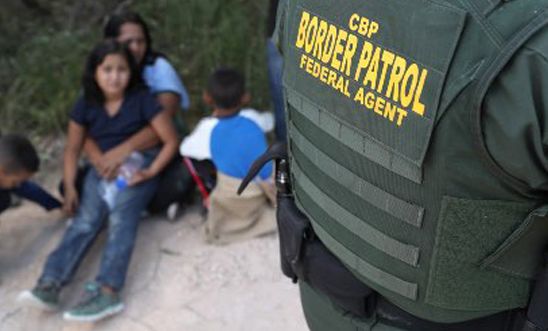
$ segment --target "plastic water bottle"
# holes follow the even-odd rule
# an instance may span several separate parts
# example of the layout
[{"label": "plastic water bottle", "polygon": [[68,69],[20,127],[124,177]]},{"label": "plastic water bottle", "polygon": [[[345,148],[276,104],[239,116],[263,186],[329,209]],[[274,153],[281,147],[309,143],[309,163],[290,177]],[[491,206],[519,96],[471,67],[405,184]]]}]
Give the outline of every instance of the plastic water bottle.
[{"label": "plastic water bottle", "polygon": [[114,206],[115,200],[118,192],[126,188],[129,182],[132,178],[142,167],[144,163],[144,158],[141,153],[136,152],[132,152],[131,154],[120,167],[117,177],[113,181],[102,180],[99,187],[100,191],[100,194],[111,210]]},{"label": "plastic water bottle", "polygon": [[143,166],[144,162],[144,158],[142,154],[137,152],[132,152],[130,155],[122,165],[119,170],[118,175],[116,179],[116,184],[119,189],[123,189],[127,187],[129,182],[132,178]]}]

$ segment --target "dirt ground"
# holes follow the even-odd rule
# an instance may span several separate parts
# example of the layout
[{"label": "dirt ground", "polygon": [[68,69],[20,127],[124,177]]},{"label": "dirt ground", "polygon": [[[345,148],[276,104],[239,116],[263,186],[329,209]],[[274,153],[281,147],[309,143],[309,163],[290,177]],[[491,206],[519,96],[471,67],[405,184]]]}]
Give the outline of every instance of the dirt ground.
[{"label": "dirt ground", "polygon": [[[135,331],[231,331],[250,330],[273,331],[298,331],[307,330],[298,298],[298,288],[282,275],[278,265],[278,243],[275,235],[222,247],[209,246],[204,243],[200,234],[201,217],[197,207],[190,208],[173,223],[159,217],[147,218],[142,222],[123,297],[127,309],[120,315],[96,324],[85,324],[63,321],[60,313],[44,313],[17,305],[16,298],[19,292],[33,286],[40,272],[47,255],[57,244],[67,224],[59,212],[47,213],[31,203],[25,203],[20,207],[10,210],[0,216],[0,331],[112,330]],[[63,290],[61,299],[63,308],[71,307],[78,299],[85,282],[95,276],[105,235],[99,239],[86,258],[73,282]]]}]

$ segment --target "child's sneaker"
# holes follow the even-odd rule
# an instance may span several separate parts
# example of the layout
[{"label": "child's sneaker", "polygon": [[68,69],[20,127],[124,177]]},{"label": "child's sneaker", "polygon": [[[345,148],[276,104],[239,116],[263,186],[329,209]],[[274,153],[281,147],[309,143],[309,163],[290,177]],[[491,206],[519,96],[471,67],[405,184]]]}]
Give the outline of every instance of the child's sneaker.
[{"label": "child's sneaker", "polygon": [[31,290],[27,290],[19,294],[17,301],[20,303],[47,311],[54,311],[58,310],[59,306],[59,300],[60,288],[54,285],[48,284],[38,285]]},{"label": "child's sneaker", "polygon": [[63,318],[70,321],[91,322],[95,322],[120,312],[125,308],[117,293],[107,293],[101,290],[100,284],[94,283],[87,283],[83,300],[74,308],[64,313]]}]

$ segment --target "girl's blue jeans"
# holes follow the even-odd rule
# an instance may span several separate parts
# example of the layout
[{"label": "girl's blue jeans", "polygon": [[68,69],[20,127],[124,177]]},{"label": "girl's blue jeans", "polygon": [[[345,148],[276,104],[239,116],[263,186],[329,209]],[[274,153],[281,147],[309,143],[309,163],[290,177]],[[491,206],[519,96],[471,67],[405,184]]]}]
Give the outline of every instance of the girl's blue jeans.
[{"label": "girl's blue jeans", "polygon": [[116,195],[114,206],[109,210],[98,189],[101,179],[95,169],[90,169],[85,178],[79,207],[77,213],[72,222],[68,227],[59,245],[48,257],[38,284],[50,284],[61,287],[69,282],[83,259],[87,251],[105,224],[108,231],[108,238],[102,254],[99,272],[95,279],[97,283],[111,288],[119,292],[123,287],[135,241],[139,222],[143,211],[155,193],[158,181],[156,177],[140,184],[120,190]]}]

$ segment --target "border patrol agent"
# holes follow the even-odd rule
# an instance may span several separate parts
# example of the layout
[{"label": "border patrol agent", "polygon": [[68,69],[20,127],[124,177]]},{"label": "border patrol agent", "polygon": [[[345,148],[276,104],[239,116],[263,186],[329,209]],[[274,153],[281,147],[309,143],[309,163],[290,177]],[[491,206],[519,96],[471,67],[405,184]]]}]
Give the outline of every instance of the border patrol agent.
[{"label": "border patrol agent", "polygon": [[[285,60],[284,81],[288,127],[288,161],[278,161],[279,206],[278,213],[283,273],[299,281],[305,317],[311,330],[544,330],[548,329],[548,278],[543,254],[548,237],[548,0],[321,0],[288,0],[279,4],[277,38]],[[269,158],[285,158],[284,149],[277,145],[258,164]]]}]

